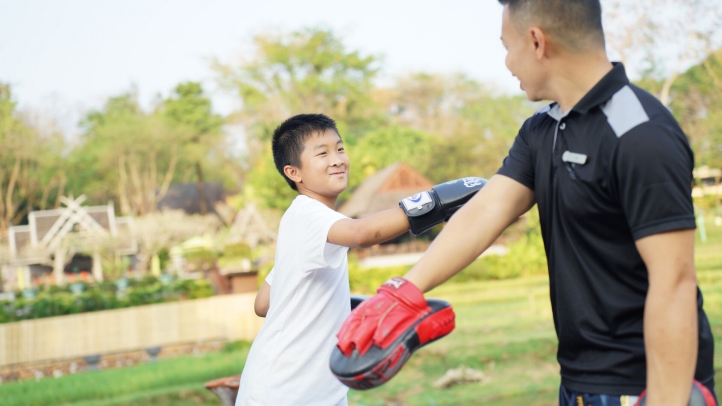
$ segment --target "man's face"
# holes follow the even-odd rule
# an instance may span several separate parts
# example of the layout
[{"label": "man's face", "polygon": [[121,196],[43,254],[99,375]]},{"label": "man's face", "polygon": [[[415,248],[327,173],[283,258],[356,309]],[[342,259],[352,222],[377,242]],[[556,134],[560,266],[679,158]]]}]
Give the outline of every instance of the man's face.
[{"label": "man's face", "polygon": [[301,167],[299,171],[303,185],[307,189],[325,196],[334,197],[341,193],[347,186],[350,166],[350,162],[342,141],[334,130],[328,129],[321,134],[313,135],[306,140],[303,152],[301,154]]},{"label": "man's face", "polygon": [[502,18],[502,43],[507,51],[507,55],[505,61],[507,67],[510,71],[520,82],[520,88],[525,91],[529,99],[533,101],[537,101],[543,99],[541,86],[544,78],[542,66],[539,61],[536,51],[535,40],[529,32],[519,32],[513,23],[510,16],[509,7],[505,5]]}]

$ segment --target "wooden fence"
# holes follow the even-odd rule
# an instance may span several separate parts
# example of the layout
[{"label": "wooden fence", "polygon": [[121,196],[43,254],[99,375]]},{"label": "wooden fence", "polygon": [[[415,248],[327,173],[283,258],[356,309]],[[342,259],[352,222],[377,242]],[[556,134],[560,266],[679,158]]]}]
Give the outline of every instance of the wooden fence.
[{"label": "wooden fence", "polygon": [[142,349],[150,347],[213,340],[251,340],[256,336],[264,320],[256,316],[253,310],[254,293],[217,296],[209,298],[136,307],[0,324],[0,367],[43,361],[63,360],[97,354],[105,354]]}]

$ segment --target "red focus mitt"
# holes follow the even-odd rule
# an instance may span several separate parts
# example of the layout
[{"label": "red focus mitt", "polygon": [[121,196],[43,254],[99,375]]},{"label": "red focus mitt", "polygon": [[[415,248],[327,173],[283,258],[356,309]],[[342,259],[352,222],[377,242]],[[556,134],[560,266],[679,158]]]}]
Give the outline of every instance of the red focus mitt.
[{"label": "red focus mitt", "polygon": [[378,290],[376,295],[364,301],[352,311],[343,324],[337,336],[339,340],[331,355],[330,366],[333,373],[344,384],[355,389],[370,389],[381,385],[393,377],[405,363],[413,352],[422,346],[446,335],[454,329],[455,316],[450,304],[442,300],[426,299],[418,288],[403,278],[396,277],[387,281]]},{"label": "red focus mitt", "polygon": [[[692,389],[688,406],[717,406],[717,404],[714,397],[707,387],[695,380],[693,383]],[[646,389],[640,396],[635,406],[646,406]]]}]

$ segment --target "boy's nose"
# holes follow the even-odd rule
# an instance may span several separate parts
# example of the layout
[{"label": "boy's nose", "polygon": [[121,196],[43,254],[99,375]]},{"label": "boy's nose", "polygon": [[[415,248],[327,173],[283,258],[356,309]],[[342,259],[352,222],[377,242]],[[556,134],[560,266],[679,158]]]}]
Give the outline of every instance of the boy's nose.
[{"label": "boy's nose", "polygon": [[341,158],[338,154],[333,155],[334,159],[332,161],[331,166],[335,166],[333,167],[339,166],[343,164],[343,160]]}]

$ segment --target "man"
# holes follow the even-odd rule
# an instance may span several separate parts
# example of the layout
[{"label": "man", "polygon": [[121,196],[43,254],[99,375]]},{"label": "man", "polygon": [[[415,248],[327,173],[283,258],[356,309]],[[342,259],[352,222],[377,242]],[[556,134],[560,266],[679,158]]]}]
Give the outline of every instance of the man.
[{"label": "man", "polygon": [[[691,192],[693,154],[682,131],[667,109],[648,93],[629,83],[622,64],[611,64],[606,55],[599,0],[500,0],[503,10],[502,41],[507,51],[506,64],[530,99],[555,101],[526,120],[499,172],[464,208],[457,212],[417,265],[404,278],[424,293],[447,280],[477,258],[509,224],[537,203],[549,266],[551,303],[559,342],[558,358],[561,368],[560,404],[626,404],[647,388],[647,405],[686,405],[694,378],[713,391],[713,340],[696,281],[694,265],[694,220]],[[353,335],[353,328],[339,335],[340,343],[359,343],[368,338]]]}]

